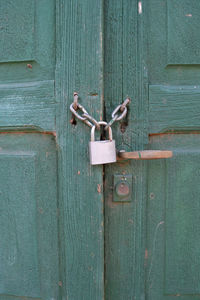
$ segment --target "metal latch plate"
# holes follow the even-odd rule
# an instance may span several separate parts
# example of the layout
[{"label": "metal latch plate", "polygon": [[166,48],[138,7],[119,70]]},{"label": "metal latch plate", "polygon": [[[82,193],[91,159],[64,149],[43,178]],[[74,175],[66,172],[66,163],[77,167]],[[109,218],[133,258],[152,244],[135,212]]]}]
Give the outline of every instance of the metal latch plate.
[{"label": "metal latch plate", "polygon": [[120,175],[116,174],[118,175],[114,175],[113,182],[113,187],[114,185],[113,192],[113,202],[131,202],[132,196],[132,186],[133,184],[132,175],[128,174],[129,175]]}]

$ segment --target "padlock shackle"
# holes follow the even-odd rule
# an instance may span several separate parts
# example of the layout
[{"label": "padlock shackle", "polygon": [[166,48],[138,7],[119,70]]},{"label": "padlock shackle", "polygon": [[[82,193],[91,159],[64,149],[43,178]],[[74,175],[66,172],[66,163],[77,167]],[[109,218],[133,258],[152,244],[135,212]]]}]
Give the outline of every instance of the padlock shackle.
[{"label": "padlock shackle", "polygon": [[[94,142],[95,140],[95,132],[96,126],[94,125],[91,130],[91,142]],[[110,126],[108,128],[109,136],[109,140],[112,141],[112,130]],[[99,123],[98,121],[99,125],[101,125],[106,126],[108,123],[104,121],[99,121]]]}]

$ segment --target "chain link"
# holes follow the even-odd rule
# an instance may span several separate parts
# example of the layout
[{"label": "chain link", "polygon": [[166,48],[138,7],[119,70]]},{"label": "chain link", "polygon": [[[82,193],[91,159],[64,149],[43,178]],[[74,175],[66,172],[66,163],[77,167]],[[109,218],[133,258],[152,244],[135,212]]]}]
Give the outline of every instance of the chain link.
[{"label": "chain link", "polygon": [[91,121],[98,130],[100,129],[100,122],[97,121],[97,120],[87,113],[88,114],[84,113],[82,116],[86,118],[86,119]]},{"label": "chain link", "polygon": [[[70,109],[73,115],[74,116],[78,119],[82,121],[86,124],[91,128],[94,126],[98,129],[100,129],[101,121],[98,122],[95,118],[92,117],[82,105],[78,103],[78,93],[74,92],[74,102],[70,105]],[[115,121],[119,121],[123,119],[126,116],[127,112],[127,106],[130,102],[130,98],[126,98],[124,102],[116,107],[112,113],[112,118],[109,122],[105,124],[105,130],[112,126]],[[80,110],[84,113],[81,115],[76,111]]]},{"label": "chain link", "polygon": [[[126,116],[127,112],[127,106],[130,102],[130,98],[127,98],[122,104],[118,105],[112,113],[112,118],[105,128],[106,131],[110,125],[111,127],[115,121],[119,121],[123,119]],[[120,111],[121,111],[121,115],[117,113]]]},{"label": "chain link", "polygon": [[74,92],[74,98],[73,107],[76,111],[78,109],[78,105],[77,107],[78,103],[78,93],[76,92]]},{"label": "chain link", "polygon": [[126,98],[124,102],[122,104],[120,109],[123,113],[123,111],[130,102],[130,98]]},{"label": "chain link", "polygon": [[[74,114],[76,118],[82,121],[90,127],[92,128],[93,126],[93,124],[86,119],[88,118],[84,117],[83,117],[74,109],[73,104],[74,104],[73,102],[70,106],[70,109],[73,114],[73,116]],[[77,109],[81,110],[83,113],[84,114],[88,115],[88,113],[85,109],[81,104],[77,103]]]}]

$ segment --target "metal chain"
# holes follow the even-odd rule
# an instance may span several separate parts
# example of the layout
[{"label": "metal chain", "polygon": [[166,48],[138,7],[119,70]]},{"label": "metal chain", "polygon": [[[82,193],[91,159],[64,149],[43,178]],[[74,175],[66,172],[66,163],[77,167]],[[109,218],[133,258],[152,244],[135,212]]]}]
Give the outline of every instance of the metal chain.
[{"label": "metal chain", "polygon": [[76,111],[78,107],[78,105],[77,107],[78,101],[78,93],[76,92],[74,92],[74,98],[73,107]]},{"label": "metal chain", "polygon": [[[78,93],[76,92],[74,92],[74,98],[73,107],[75,110],[75,112],[78,108],[77,109],[78,97]],[[76,123],[75,118],[75,116],[72,112],[72,119],[70,120],[71,124],[76,124],[75,121]]]},{"label": "metal chain", "polygon": [[86,119],[91,121],[91,123],[92,121],[94,125],[99,131],[100,127],[100,123],[99,125],[100,122],[97,121],[97,120],[87,113],[88,114],[84,113],[82,116],[86,118]]},{"label": "metal chain", "polygon": [[[110,125],[111,127],[115,121],[119,121],[123,119],[126,116],[127,112],[127,106],[130,102],[130,98],[127,98],[122,104],[118,105],[112,113],[112,119],[108,123],[105,128],[106,131]],[[121,111],[121,115],[117,113],[120,111]]]},{"label": "metal chain", "polygon": [[[70,109],[73,115],[74,116],[78,119],[82,121],[90,127],[92,128],[94,126],[98,129],[100,129],[100,126],[102,121],[98,121],[90,115],[82,105],[78,103],[78,93],[74,92],[74,100],[72,104],[70,105]],[[115,121],[119,121],[123,119],[126,116],[127,112],[127,106],[130,102],[130,98],[127,98],[122,104],[118,105],[112,113],[112,119],[106,124],[105,129],[106,130],[110,127],[112,126]],[[84,113],[81,115],[76,111],[80,110]],[[121,115],[120,113],[121,111]]]}]

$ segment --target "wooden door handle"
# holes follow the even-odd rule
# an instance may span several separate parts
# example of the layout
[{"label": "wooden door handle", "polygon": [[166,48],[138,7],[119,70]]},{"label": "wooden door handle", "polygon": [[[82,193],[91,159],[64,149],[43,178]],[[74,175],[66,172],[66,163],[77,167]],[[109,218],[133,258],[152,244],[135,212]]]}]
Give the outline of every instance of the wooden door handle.
[{"label": "wooden door handle", "polygon": [[168,150],[145,150],[141,151],[137,151],[131,152],[120,151],[117,153],[117,157],[118,161],[124,160],[127,159],[144,160],[162,159],[166,158],[170,158],[173,156],[173,152]]}]

